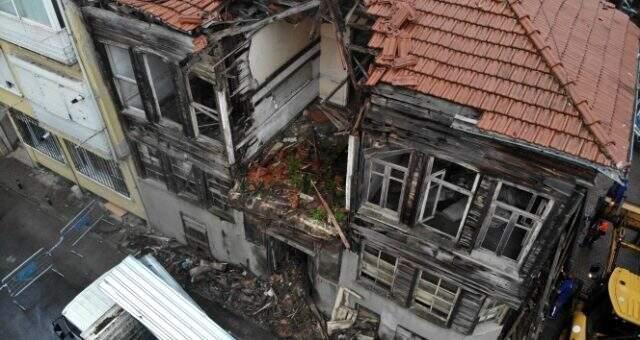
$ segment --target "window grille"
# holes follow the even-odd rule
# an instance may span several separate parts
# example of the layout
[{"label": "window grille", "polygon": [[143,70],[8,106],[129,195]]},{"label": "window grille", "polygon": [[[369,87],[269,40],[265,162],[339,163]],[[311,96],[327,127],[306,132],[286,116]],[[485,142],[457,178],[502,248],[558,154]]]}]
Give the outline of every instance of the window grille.
[{"label": "window grille", "polygon": [[46,155],[62,163],[66,163],[59,143],[56,137],[46,130],[39,126],[39,122],[36,120],[21,113],[12,111],[12,115],[24,143]]},{"label": "window grille", "polygon": [[66,140],[66,144],[76,169],[82,174],[107,187],[125,196],[129,197],[129,192],[117,162],[105,159],[93,153],[82,147],[76,145]]}]

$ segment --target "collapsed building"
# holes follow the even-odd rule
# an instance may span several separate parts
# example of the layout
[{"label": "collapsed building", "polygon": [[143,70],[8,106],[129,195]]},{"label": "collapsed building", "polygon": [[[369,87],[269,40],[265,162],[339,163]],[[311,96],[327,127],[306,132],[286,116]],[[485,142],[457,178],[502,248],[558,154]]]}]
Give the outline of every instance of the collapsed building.
[{"label": "collapsed building", "polygon": [[330,319],[327,327],[336,330],[354,325],[358,314],[372,321],[380,338],[520,338],[534,334],[555,279],[593,199],[602,194],[597,182],[623,180],[630,156],[640,31],[626,16],[601,0],[525,1],[394,0],[355,2],[319,1],[116,0],[76,4],[63,0],[65,10],[81,10],[100,68],[118,105],[117,117],[123,126],[138,176],[137,186],[150,226],[221,261],[240,264],[257,274],[274,272],[294,258],[307,270],[315,303]]}]

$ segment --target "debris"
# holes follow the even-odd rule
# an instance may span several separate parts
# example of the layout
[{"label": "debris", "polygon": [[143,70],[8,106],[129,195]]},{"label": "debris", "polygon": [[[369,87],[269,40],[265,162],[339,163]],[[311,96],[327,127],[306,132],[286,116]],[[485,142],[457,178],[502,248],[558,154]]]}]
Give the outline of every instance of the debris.
[{"label": "debris", "polygon": [[136,248],[132,252],[148,249],[156,249],[155,256],[169,272],[187,291],[217,303],[227,309],[235,312],[254,323],[269,330],[279,337],[298,339],[326,339],[323,334],[312,306],[305,300],[308,293],[306,271],[299,261],[294,258],[284,261],[276,272],[265,278],[255,276],[243,267],[234,264],[218,262],[210,258],[203,258],[187,246],[163,241],[164,237],[130,234],[128,243]]},{"label": "debris", "polygon": [[110,202],[108,202],[104,204],[104,208],[108,211],[110,212],[110,216],[114,219],[121,223],[124,221],[124,217],[127,213],[127,211],[117,206]]},{"label": "debris", "polygon": [[203,274],[214,270],[219,271],[225,271],[228,263],[215,262],[211,262],[201,259],[199,265],[190,269],[189,272],[192,284],[201,278]]}]

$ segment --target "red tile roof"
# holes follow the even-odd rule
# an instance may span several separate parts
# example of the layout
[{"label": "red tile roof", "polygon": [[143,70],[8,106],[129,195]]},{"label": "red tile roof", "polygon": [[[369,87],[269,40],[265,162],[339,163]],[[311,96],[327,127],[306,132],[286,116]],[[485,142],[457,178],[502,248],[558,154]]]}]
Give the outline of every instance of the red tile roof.
[{"label": "red tile roof", "polygon": [[124,5],[149,16],[179,31],[189,33],[202,25],[211,21],[220,19],[220,12],[223,2],[222,0],[117,0],[117,3]]},{"label": "red tile roof", "polygon": [[477,126],[481,129],[555,150],[607,166],[622,166],[626,163],[630,140],[636,73],[636,58],[639,48],[640,30],[621,12],[608,3],[595,0],[369,0],[368,12],[378,17],[369,47],[382,49],[371,70],[367,85],[382,82],[404,87],[478,109],[482,112]]}]

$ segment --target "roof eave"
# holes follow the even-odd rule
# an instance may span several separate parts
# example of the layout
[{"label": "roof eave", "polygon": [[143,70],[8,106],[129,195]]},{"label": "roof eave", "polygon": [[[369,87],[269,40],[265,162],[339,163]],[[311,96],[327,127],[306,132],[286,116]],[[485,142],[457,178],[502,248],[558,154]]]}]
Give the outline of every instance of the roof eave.
[{"label": "roof eave", "polygon": [[502,143],[508,144],[519,147],[528,149],[535,152],[586,168],[592,169],[600,173],[617,182],[622,183],[622,179],[624,178],[624,170],[618,168],[596,163],[576,156],[545,147],[526,142],[500,134],[480,129],[474,126],[467,124],[458,122],[454,122],[451,128],[479,136],[492,139]]}]

